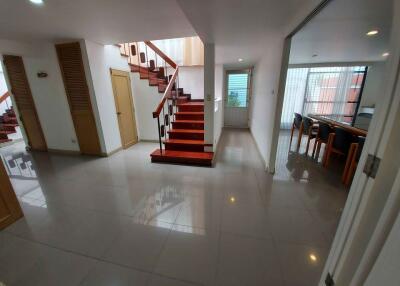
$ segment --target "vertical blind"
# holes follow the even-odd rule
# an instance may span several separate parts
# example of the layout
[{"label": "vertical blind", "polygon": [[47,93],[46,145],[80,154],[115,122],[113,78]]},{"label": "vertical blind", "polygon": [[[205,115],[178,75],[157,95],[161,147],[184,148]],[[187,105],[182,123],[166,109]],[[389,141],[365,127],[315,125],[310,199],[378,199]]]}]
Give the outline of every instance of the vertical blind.
[{"label": "vertical blind", "polygon": [[356,111],[356,107],[361,98],[360,93],[363,80],[366,74],[366,66],[355,66],[351,67],[326,67],[304,68],[289,68],[287,76],[283,110],[281,120],[281,129],[290,129],[293,121],[293,117],[295,112],[306,116],[310,114],[322,115],[338,121],[352,123]]}]

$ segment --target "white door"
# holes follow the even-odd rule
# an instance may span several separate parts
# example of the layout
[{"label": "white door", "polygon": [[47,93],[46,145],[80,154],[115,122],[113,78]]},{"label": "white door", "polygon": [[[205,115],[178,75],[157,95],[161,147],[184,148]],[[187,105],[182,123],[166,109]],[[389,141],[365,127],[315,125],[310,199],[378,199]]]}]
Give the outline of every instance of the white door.
[{"label": "white door", "polygon": [[[342,215],[319,285],[325,285],[325,278],[329,273],[333,278],[335,285],[363,285],[372,265],[376,261],[377,248],[382,247],[382,241],[388,233],[386,229],[375,233],[377,226],[384,228],[387,227],[379,221],[380,216],[388,212],[386,202],[398,202],[398,200],[389,200],[390,193],[400,166],[399,154],[400,134],[398,127],[400,120],[400,76],[398,72],[400,59],[400,3],[395,0],[390,49],[391,57],[387,62],[385,80],[381,88],[382,96],[376,106],[376,110],[369,129],[367,139]],[[363,170],[366,163],[368,154],[373,155],[381,159],[376,177],[367,177]]]},{"label": "white door", "polygon": [[246,70],[232,71],[227,71],[226,84],[225,104],[224,115],[224,125],[227,127],[231,127],[248,128],[248,109],[250,97],[251,75],[251,69]]}]

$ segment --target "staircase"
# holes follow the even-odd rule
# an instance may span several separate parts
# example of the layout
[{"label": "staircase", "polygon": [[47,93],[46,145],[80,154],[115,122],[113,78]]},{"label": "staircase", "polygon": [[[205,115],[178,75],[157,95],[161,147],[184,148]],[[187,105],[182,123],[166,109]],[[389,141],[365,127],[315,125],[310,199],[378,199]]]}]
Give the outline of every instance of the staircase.
[{"label": "staircase", "polygon": [[[17,118],[16,120],[16,115],[12,107],[7,107],[7,108],[4,113],[0,116],[0,144],[12,141],[8,136],[11,134],[16,133],[16,128],[18,125]],[[0,104],[1,104],[9,97],[9,93],[7,91],[7,93],[0,97]]]},{"label": "staircase", "polygon": [[[179,87],[179,67],[166,55],[151,42],[145,41],[145,48],[142,47],[141,53],[139,43],[120,44],[121,55],[127,57],[132,72],[140,74],[140,79],[149,81],[149,86],[157,87],[159,93],[163,94],[159,104],[153,114],[153,118],[157,119],[158,132],[159,138],[159,148],[150,154],[151,162],[207,166],[212,166],[213,152],[206,152],[204,147],[210,147],[212,144],[206,144],[204,140],[204,100],[195,100],[191,99],[191,95],[184,93],[184,89]],[[155,53],[153,59],[149,59],[148,48]],[[172,74],[168,75],[169,70],[173,70]]]}]

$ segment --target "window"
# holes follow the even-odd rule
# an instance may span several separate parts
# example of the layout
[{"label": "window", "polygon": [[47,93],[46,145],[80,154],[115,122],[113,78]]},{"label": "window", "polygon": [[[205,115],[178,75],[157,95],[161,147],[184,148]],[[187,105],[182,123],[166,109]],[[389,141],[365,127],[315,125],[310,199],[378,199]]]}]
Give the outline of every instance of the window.
[{"label": "window", "polygon": [[327,67],[305,68],[292,68],[288,69],[284,102],[281,123],[281,128],[285,129],[290,128],[293,121],[293,113],[296,112],[305,115],[312,114],[326,116],[334,120],[347,123],[352,124],[355,116],[356,110],[361,98],[361,88],[367,72],[367,67],[363,66],[355,66],[351,67]]},{"label": "window", "polygon": [[247,107],[248,99],[249,88],[248,83],[249,73],[232,73],[228,75],[228,88],[227,103],[227,107],[240,107],[244,108]]}]

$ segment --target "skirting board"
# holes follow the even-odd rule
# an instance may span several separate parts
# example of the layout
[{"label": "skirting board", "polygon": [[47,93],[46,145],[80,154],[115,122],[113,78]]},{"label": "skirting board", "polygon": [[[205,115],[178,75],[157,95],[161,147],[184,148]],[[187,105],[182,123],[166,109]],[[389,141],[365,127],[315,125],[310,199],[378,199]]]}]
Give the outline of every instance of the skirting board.
[{"label": "skirting board", "polygon": [[114,150],[107,153],[101,153],[101,156],[106,157],[112,156],[114,154],[124,149],[123,148],[122,146]]},{"label": "skirting board", "polygon": [[155,143],[159,143],[159,141],[158,140],[144,139],[140,139],[139,142]]},{"label": "skirting board", "polygon": [[48,148],[47,152],[53,153],[65,155],[81,155],[80,151],[70,150],[66,150],[56,149]]}]

